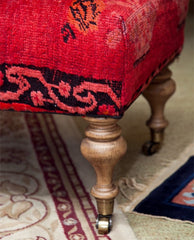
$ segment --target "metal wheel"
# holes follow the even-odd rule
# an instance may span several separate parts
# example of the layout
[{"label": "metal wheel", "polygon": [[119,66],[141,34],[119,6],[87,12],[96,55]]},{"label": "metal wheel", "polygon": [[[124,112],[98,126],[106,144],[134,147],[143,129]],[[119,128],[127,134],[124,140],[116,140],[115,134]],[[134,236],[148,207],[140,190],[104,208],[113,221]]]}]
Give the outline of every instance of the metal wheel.
[{"label": "metal wheel", "polygon": [[99,234],[107,234],[111,231],[112,225],[112,215],[108,215],[106,216],[102,215],[98,215],[96,222],[96,227],[98,231]]},{"label": "metal wheel", "polygon": [[154,141],[150,141],[148,143],[147,141],[144,145],[143,144],[142,151],[145,155],[150,156],[159,151],[160,147],[161,147],[161,143],[153,142]]}]

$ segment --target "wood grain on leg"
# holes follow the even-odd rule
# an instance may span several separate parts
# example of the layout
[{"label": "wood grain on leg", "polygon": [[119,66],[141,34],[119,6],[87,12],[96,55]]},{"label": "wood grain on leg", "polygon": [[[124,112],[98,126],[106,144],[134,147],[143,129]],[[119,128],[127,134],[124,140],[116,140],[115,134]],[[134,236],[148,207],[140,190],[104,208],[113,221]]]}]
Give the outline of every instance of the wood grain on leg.
[{"label": "wood grain on leg", "polygon": [[97,223],[99,233],[103,233],[104,234],[109,232],[111,227],[111,216],[113,212],[114,199],[118,193],[118,187],[113,184],[112,180],[113,170],[115,166],[120,159],[125,153],[127,148],[127,144],[121,135],[121,128],[117,124],[117,120],[109,118],[90,118],[85,118],[89,123],[89,125],[85,132],[86,138],[84,138],[81,144],[81,151],[83,155],[91,164],[95,170],[97,178],[96,185],[92,187],[91,194],[95,197],[97,201],[98,214],[98,225]]},{"label": "wood grain on leg", "polygon": [[175,83],[171,78],[172,74],[170,70],[166,67],[152,82],[147,89],[143,92],[143,96],[147,99],[150,105],[151,111],[151,116],[149,120],[147,121],[147,125],[150,129],[151,135],[151,140],[148,142],[144,144],[143,149],[144,154],[149,155],[151,155],[158,151],[160,148],[163,140],[165,127],[166,128],[168,125],[168,121],[165,119],[164,114],[164,108],[167,101],[170,97],[175,91]]}]

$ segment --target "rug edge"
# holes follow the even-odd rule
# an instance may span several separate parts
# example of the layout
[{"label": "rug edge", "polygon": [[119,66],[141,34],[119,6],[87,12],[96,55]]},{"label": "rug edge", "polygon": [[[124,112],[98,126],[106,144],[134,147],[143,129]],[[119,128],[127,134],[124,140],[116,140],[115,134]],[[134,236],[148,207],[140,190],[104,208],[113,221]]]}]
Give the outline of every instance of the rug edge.
[{"label": "rug edge", "polygon": [[164,168],[157,174],[150,179],[149,182],[141,192],[136,194],[135,195],[131,201],[130,199],[130,203],[122,204],[123,205],[120,204],[119,206],[122,210],[124,213],[131,212],[132,212],[139,203],[145,198],[156,188],[160,185],[169,177],[176,171],[186,163],[190,157],[190,156],[194,155],[194,152],[192,151],[194,148],[194,142],[193,142],[187,146],[183,152],[179,155],[178,160],[172,160],[172,161],[169,165]]},{"label": "rug edge", "polygon": [[185,222],[183,223],[194,225],[194,222],[187,220],[174,219],[169,217],[162,216],[158,216],[149,214],[141,213],[134,211],[132,212],[130,212],[136,215],[143,216],[152,217],[150,218],[159,219],[168,220],[168,221],[180,223]]}]

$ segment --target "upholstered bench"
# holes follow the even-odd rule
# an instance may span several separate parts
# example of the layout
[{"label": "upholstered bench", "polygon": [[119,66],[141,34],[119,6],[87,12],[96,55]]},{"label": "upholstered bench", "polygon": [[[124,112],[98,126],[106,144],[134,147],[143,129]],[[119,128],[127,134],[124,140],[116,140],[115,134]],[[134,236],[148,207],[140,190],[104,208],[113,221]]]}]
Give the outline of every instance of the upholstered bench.
[{"label": "upholstered bench", "polygon": [[188,5],[188,0],[35,0],[31,1],[21,0],[0,0],[0,110],[7,110],[54,113],[59,114],[82,115],[90,123],[86,131],[86,136],[81,145],[81,150],[86,159],[93,165],[97,175],[97,182],[90,193],[97,199],[98,213],[97,227],[100,233],[106,233],[110,231],[114,200],[119,190],[112,182],[112,174],[114,166],[124,154],[127,148],[125,140],[121,136],[121,131],[116,121],[121,118],[125,111],[142,92],[149,102],[153,113],[147,124],[151,130],[151,140],[142,147],[145,154],[152,154],[159,149],[163,138],[163,132],[168,123],[164,116],[164,106],[167,99],[171,96],[175,89],[175,84],[167,67],[182,50],[184,35],[184,26]]}]

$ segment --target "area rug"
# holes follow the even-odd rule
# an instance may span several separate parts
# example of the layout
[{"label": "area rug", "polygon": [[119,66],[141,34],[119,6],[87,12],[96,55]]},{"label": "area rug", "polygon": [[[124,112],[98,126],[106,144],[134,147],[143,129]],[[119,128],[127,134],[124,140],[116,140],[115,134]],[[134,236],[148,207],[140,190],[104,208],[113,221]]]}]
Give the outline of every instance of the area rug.
[{"label": "area rug", "polygon": [[[124,228],[118,228],[109,235],[103,236],[98,235],[95,229],[96,210],[88,192],[82,182],[75,167],[64,141],[60,136],[52,115],[14,113],[12,112],[1,112],[0,115],[0,239],[7,240],[112,240],[117,240],[119,235],[124,239],[128,239],[135,240],[136,239],[131,229],[126,220],[122,220]],[[65,128],[70,128],[67,124]]]},{"label": "area rug", "polygon": [[194,222],[194,157],[191,157],[184,166],[183,166],[165,181],[157,188],[148,195],[134,210],[135,211],[141,213],[153,215],[166,217]]}]

